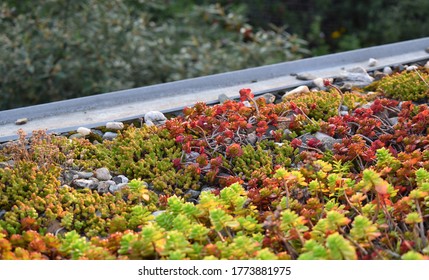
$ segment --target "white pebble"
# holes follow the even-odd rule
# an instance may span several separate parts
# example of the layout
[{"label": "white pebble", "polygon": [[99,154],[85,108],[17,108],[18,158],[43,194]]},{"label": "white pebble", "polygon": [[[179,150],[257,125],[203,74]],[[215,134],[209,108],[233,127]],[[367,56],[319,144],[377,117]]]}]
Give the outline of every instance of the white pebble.
[{"label": "white pebble", "polygon": [[122,130],[124,128],[124,124],[121,122],[107,122],[106,125],[106,129],[115,130]]},{"label": "white pebble", "polygon": [[151,112],[147,112],[144,117],[146,125],[151,126],[156,125],[160,125],[164,124],[167,119],[162,112],[158,111],[149,111]]},{"label": "white pebble", "polygon": [[288,97],[287,96],[298,94],[307,93],[311,91],[309,90],[308,86],[300,86],[288,92],[284,95],[283,94],[282,100],[284,100]]},{"label": "white pebble", "polygon": [[413,65],[406,67],[406,70],[409,71],[413,71],[418,69],[418,67],[416,65]]},{"label": "white pebble", "polygon": [[424,66],[424,68],[429,69],[429,62],[428,60]]},{"label": "white pebble", "polygon": [[371,67],[375,66],[378,62],[376,59],[372,58],[371,57],[368,61],[368,66]]},{"label": "white pebble", "polygon": [[393,72],[392,68],[388,66],[387,66],[383,68],[383,73],[387,75],[391,75]]},{"label": "white pebble", "polygon": [[84,127],[79,127],[77,130],[78,133],[84,136],[86,136],[90,134],[91,132],[92,131],[88,128]]}]

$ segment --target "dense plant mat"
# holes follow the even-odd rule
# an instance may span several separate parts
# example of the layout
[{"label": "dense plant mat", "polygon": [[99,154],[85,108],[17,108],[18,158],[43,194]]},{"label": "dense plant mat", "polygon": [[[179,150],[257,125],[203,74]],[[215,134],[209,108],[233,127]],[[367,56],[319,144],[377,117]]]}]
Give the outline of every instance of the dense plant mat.
[{"label": "dense plant mat", "polygon": [[[417,75],[407,72],[385,77],[363,90],[344,92],[327,82],[327,90],[290,97],[278,104],[267,104],[263,98],[255,99],[250,89],[240,90],[241,100],[210,106],[200,103],[184,110],[181,116],[170,119],[162,126],[130,126],[111,141],[91,141],[87,139],[74,139],[37,132],[28,140],[21,132],[19,141],[6,145],[0,152],[0,259],[336,259],[429,259],[428,231],[429,227],[429,143],[428,130],[429,118],[427,72],[420,68]],[[117,191],[101,193],[96,190],[69,185],[64,179],[69,170],[92,171],[102,167],[108,168],[113,174],[127,176],[131,181]]]}]

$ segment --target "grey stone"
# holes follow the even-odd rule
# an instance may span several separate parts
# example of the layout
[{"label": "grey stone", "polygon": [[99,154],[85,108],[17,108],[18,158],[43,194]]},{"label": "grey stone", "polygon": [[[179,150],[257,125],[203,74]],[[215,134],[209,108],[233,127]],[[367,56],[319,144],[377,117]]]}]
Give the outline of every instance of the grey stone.
[{"label": "grey stone", "polygon": [[275,102],[276,97],[275,95],[270,93],[267,93],[263,95],[256,98],[256,99],[260,99],[261,98],[265,99],[265,100],[267,104],[271,104]]},{"label": "grey stone", "polygon": [[189,195],[189,198],[197,199],[199,196],[201,192],[199,191],[194,190],[190,189],[187,191],[186,191],[185,195]]},{"label": "grey stone", "polygon": [[393,72],[392,68],[388,66],[387,66],[383,68],[383,73],[386,75],[391,75]]},{"label": "grey stone", "polygon": [[317,78],[318,77],[313,74],[309,73],[301,73],[297,74],[296,78],[300,80],[313,80]]},{"label": "grey stone", "polygon": [[374,78],[369,75],[368,74],[364,68],[360,67],[356,67],[348,70],[342,71],[342,72],[339,77],[343,82],[344,83],[343,88],[350,89],[353,87],[363,87],[368,85],[375,80],[374,79]]},{"label": "grey stone", "polygon": [[77,133],[70,135],[69,138],[70,139],[84,138],[84,135],[83,135],[79,133]]},{"label": "grey stone", "polygon": [[116,186],[115,182],[111,180],[107,180],[109,181],[103,181],[99,182],[97,189],[99,193],[104,194],[104,193],[108,193],[109,191],[110,186]]},{"label": "grey stone", "polygon": [[218,96],[218,100],[220,104],[222,104],[228,100],[232,100],[225,94],[221,94]]},{"label": "grey stone", "polygon": [[6,210],[0,210],[0,218],[1,220],[6,213]]},{"label": "grey stone", "polygon": [[252,145],[256,144],[256,143],[258,139],[257,135],[253,132],[247,135],[247,141],[250,142],[248,143]]},{"label": "grey stone", "polygon": [[340,111],[340,115],[343,116],[349,115],[349,112],[347,111]]},{"label": "grey stone", "polygon": [[92,180],[86,179],[76,179],[72,181],[72,185],[79,188],[87,188],[93,190],[93,189],[97,189],[97,183]]},{"label": "grey stone", "polygon": [[204,187],[201,189],[201,193],[204,192],[210,192],[218,190],[216,188],[208,187]]},{"label": "grey stone", "polygon": [[374,58],[370,58],[368,61],[368,65],[369,67],[373,67],[377,65],[378,61]]},{"label": "grey stone", "polygon": [[146,125],[150,126],[157,125],[155,126],[163,125],[166,121],[167,119],[162,112],[158,111],[149,111],[151,112],[147,112],[144,116],[144,118]]},{"label": "grey stone", "polygon": [[110,180],[112,177],[108,168],[104,167],[102,168],[98,168],[95,172],[96,177],[98,180],[105,181]]},{"label": "grey stone", "polygon": [[94,173],[92,172],[77,172],[77,174],[79,178],[88,179],[92,177],[93,175],[94,177]]},{"label": "grey stone", "polygon": [[[312,81],[314,85],[318,88],[322,90],[326,89],[326,87],[324,83],[324,80],[326,79],[321,78],[317,78]],[[329,79],[332,84],[333,80],[334,79]]]},{"label": "grey stone", "polygon": [[112,179],[116,184],[127,183],[129,182],[129,179],[123,175],[119,175],[112,178]]},{"label": "grey stone", "polygon": [[290,96],[293,95],[297,95],[310,92],[308,86],[300,86],[286,93],[282,96],[282,100],[284,101],[285,100]]},{"label": "grey stone", "polygon": [[391,125],[394,126],[398,123],[398,117],[392,117],[388,119]]},{"label": "grey stone", "polygon": [[348,106],[344,105],[341,105],[340,108],[340,110],[344,111],[348,111],[349,110]]},{"label": "grey stone", "polygon": [[92,133],[101,137],[103,137],[103,132],[99,130],[95,129],[91,129],[91,131]]},{"label": "grey stone", "polygon": [[127,186],[129,185],[126,183],[120,183],[122,184],[113,185],[109,186],[109,190],[112,194],[117,191],[118,191]]},{"label": "grey stone", "polygon": [[413,65],[406,67],[406,70],[409,71],[414,71],[418,69],[418,66],[414,65]]},{"label": "grey stone", "polygon": [[340,143],[343,141],[340,139],[336,139],[324,133],[320,132],[316,132],[314,135],[315,138],[322,142],[323,145],[325,150],[332,150],[335,143]]},{"label": "grey stone", "polygon": [[23,125],[27,123],[28,122],[28,118],[19,118],[21,119],[17,119],[15,122],[16,125]]},{"label": "grey stone", "polygon": [[82,134],[80,135],[86,136],[90,134],[91,133],[91,129],[84,127],[80,127],[77,129],[77,133]]},{"label": "grey stone", "polygon": [[124,124],[121,122],[107,122],[106,125],[106,129],[115,130],[122,130],[124,128]]},{"label": "grey stone", "polygon": [[118,134],[113,132],[107,132],[101,137],[105,140],[112,140],[118,136]]},{"label": "grey stone", "polygon": [[165,210],[159,210],[154,212],[151,214],[155,217],[159,216],[160,215],[165,212],[167,211]]}]

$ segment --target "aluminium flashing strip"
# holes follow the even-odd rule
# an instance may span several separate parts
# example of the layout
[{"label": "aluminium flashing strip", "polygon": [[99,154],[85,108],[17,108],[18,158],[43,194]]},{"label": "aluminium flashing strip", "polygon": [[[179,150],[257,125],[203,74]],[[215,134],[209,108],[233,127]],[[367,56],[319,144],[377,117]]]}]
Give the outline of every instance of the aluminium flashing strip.
[{"label": "aluminium flashing strip", "polygon": [[[123,121],[135,119],[143,116],[147,111],[156,110],[166,112],[192,105],[200,101],[208,103],[215,103],[219,95],[223,93],[233,98],[237,97],[239,89],[246,87],[251,88],[255,94],[261,94],[267,92],[273,92],[311,83],[307,81],[298,80],[291,74],[307,72],[322,78],[337,76],[344,69],[360,66],[369,71],[399,64],[410,63],[429,59],[429,37],[419,39],[384,45],[310,58],[201,77],[96,95],[8,110],[0,112],[0,142],[17,139],[16,131],[21,128],[29,134],[34,130],[41,129],[59,133],[74,130],[81,126],[92,128],[103,125],[108,121]],[[15,125],[15,121],[21,118],[26,118],[30,121],[24,125]],[[368,58],[375,58],[379,62],[373,67],[368,67]]]}]

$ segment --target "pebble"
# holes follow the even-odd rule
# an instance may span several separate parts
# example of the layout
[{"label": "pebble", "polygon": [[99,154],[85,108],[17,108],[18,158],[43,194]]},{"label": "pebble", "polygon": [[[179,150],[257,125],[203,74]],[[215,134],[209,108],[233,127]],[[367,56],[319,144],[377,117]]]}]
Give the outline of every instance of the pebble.
[{"label": "pebble", "polygon": [[369,67],[373,67],[377,65],[378,61],[374,58],[370,58],[368,61],[368,65]]},{"label": "pebble", "polygon": [[106,125],[106,129],[115,130],[122,130],[124,128],[124,124],[121,122],[107,122]]},{"label": "pebble", "polygon": [[394,126],[398,123],[398,117],[392,117],[388,119],[391,125]]},{"label": "pebble", "polygon": [[91,132],[92,131],[88,128],[84,127],[79,127],[77,130],[78,133],[84,136],[86,136],[90,134]]},{"label": "pebble", "polygon": [[316,132],[314,135],[315,138],[322,142],[323,145],[325,150],[332,150],[335,143],[340,143],[343,141],[340,139],[336,139],[324,133],[320,132]]},{"label": "pebble", "polygon": [[83,135],[79,133],[76,133],[71,135],[70,134],[69,139],[73,139],[84,138],[84,135]]},{"label": "pebble", "polygon": [[392,68],[388,66],[387,66],[383,68],[383,73],[386,75],[391,75],[393,72]]},{"label": "pebble", "polygon": [[194,190],[190,189],[187,191],[186,191],[185,195],[189,195],[189,198],[197,199],[199,196],[201,192],[199,191]]},{"label": "pebble", "polygon": [[270,104],[274,103],[274,102],[276,98],[276,96],[275,95],[270,93],[267,93],[263,95],[255,99],[257,99],[264,98],[266,102],[266,104]]},{"label": "pebble", "polygon": [[154,212],[151,214],[155,217],[159,216],[160,215],[165,212],[167,211],[165,210],[159,210]]},{"label": "pebble", "polygon": [[105,167],[100,168],[96,169],[95,174],[97,179],[101,181],[106,181],[111,179],[113,177],[110,174],[109,169]]},{"label": "pebble", "polygon": [[296,79],[303,80],[313,80],[317,78],[318,77],[313,74],[309,73],[299,73],[298,75],[297,73]]},{"label": "pebble", "polygon": [[201,189],[201,193],[204,192],[210,192],[218,190],[216,188],[208,187],[204,187]]},{"label": "pebble", "polygon": [[106,132],[102,137],[103,140],[112,140],[118,136],[118,134],[113,132]]},{"label": "pebble", "polygon": [[150,126],[157,125],[155,126],[162,125],[166,122],[167,119],[162,112],[158,111],[150,111],[145,114],[144,117],[146,125]]},{"label": "pebble", "polygon": [[76,176],[77,174],[79,178],[88,179],[94,176],[94,173],[92,172],[77,172]]},{"label": "pebble", "polygon": [[222,104],[228,100],[232,100],[225,94],[221,94],[218,96],[218,100],[220,104]]},{"label": "pebble", "polygon": [[121,190],[122,188],[127,186],[129,184],[125,183],[121,183],[121,184],[114,185],[110,185],[109,188],[109,192],[113,193],[112,194],[116,192],[117,191]]},{"label": "pebble", "polygon": [[296,95],[310,92],[308,86],[300,86],[286,93],[282,96],[282,100],[285,101],[288,97],[292,95]]},{"label": "pebble", "polygon": [[16,125],[22,125],[27,123],[28,122],[28,118],[19,118],[21,119],[17,119],[15,122]]},{"label": "pebble", "polygon": [[256,143],[258,139],[257,135],[253,132],[251,134],[250,132],[247,136],[247,141],[250,142],[248,143],[252,145],[256,144]]},{"label": "pebble", "polygon": [[129,180],[126,176],[122,175],[119,175],[112,178],[112,179],[116,184],[127,183],[129,182]]},{"label": "pebble", "polygon": [[[317,78],[312,81],[315,86],[322,90],[326,89],[324,82],[325,79],[321,78]],[[332,84],[333,80],[332,78],[331,78],[329,79]]]},{"label": "pebble", "polygon": [[109,191],[110,186],[116,186],[116,183],[114,181],[110,180],[106,181],[103,181],[99,182],[97,189],[98,192],[102,194],[110,192]]},{"label": "pebble", "polygon": [[424,68],[428,69],[429,71],[429,62],[428,60],[424,66]]},{"label": "pebble", "polygon": [[72,181],[72,185],[79,188],[87,188],[92,190],[97,188],[97,183],[92,180],[86,179],[76,179]]},{"label": "pebble", "polygon": [[6,210],[1,210],[0,213],[0,218],[1,220],[6,213]]},{"label": "pebble", "polygon": [[344,83],[343,88],[348,89],[350,89],[354,87],[363,87],[368,85],[375,79],[369,75],[368,74],[364,68],[360,67],[356,67],[351,69],[343,71],[340,75],[340,77],[343,82]]},{"label": "pebble", "polygon": [[406,67],[406,70],[409,71],[414,71],[418,69],[418,66],[414,65],[413,65]]}]

